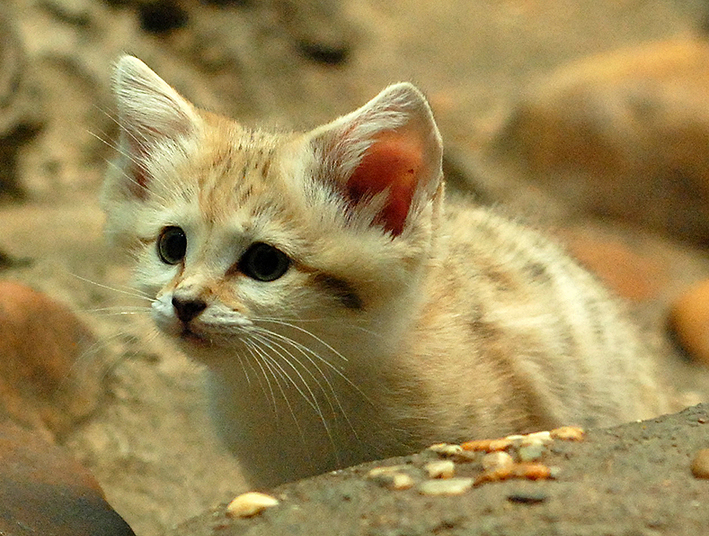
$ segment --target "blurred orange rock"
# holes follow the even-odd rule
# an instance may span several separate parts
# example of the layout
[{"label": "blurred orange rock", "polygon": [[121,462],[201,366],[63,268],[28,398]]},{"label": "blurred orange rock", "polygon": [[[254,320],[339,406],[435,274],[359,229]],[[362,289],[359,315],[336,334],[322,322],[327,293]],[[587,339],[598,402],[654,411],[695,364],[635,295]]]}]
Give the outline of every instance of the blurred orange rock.
[{"label": "blurred orange rock", "polygon": [[47,442],[36,433],[25,430],[13,423],[6,421],[0,425],[0,534],[20,536],[48,535],[61,536],[130,536],[135,534],[121,517],[108,505],[101,489],[91,474],[62,449]]},{"label": "blurred orange rock", "polygon": [[709,41],[691,38],[656,42],[598,55],[574,62],[554,72],[530,89],[508,116],[501,121],[488,143],[487,158],[510,173],[536,184],[579,211],[605,217],[610,216],[698,243],[709,242],[709,121]]},{"label": "blurred orange rock", "polygon": [[676,335],[677,339],[686,351],[695,359],[709,366],[709,280],[704,280],[691,287],[676,300],[670,312],[670,324]]},{"label": "blurred orange rock", "polygon": [[50,439],[65,432],[78,420],[86,416],[95,409],[102,391],[95,341],[93,335],[67,307],[22,284],[9,281],[0,281],[0,414],[10,418],[24,426],[32,428]]},{"label": "blurred orange rock", "polygon": [[565,238],[570,252],[588,269],[594,273],[619,296],[637,302],[655,299],[660,293],[669,280],[669,275],[661,260],[651,257],[640,252],[635,251],[620,240],[609,236],[597,236],[577,232],[568,232]]}]

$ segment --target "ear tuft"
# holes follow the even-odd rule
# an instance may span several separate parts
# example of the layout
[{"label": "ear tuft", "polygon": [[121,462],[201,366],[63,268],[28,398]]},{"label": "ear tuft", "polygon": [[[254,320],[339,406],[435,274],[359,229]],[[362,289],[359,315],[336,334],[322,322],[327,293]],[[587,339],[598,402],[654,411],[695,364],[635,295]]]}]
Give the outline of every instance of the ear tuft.
[{"label": "ear tuft", "polygon": [[115,66],[113,80],[113,90],[117,101],[119,116],[119,122],[142,140],[149,142],[158,136],[173,137],[189,133],[196,123],[196,116],[194,107],[138,58],[127,55],[120,57]]},{"label": "ear tuft", "polygon": [[354,211],[362,210],[381,194],[386,197],[373,222],[394,236],[401,235],[411,214],[437,192],[441,177],[442,142],[429,106],[422,94],[412,84],[400,83],[389,87],[360,109],[316,130],[313,138],[318,158],[323,162],[323,177],[340,191]]},{"label": "ear tuft", "polygon": [[124,55],[116,62],[113,75],[113,89],[118,111],[118,122],[121,129],[120,149],[123,157],[133,164],[127,173],[132,179],[131,189],[139,188],[136,194],[143,194],[149,180],[145,173],[144,161],[159,143],[167,140],[175,141],[192,133],[198,124],[199,119],[194,107],[140,60],[132,56]]}]

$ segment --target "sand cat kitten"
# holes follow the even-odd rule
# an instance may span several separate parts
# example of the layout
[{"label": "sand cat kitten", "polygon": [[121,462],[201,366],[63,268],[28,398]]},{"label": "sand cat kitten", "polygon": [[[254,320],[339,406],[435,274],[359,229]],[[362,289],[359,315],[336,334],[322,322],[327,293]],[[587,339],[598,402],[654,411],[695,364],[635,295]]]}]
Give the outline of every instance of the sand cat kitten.
[{"label": "sand cat kitten", "polygon": [[406,82],[389,87],[360,109],[307,133],[273,133],[249,129],[230,120],[196,109],[140,61],[126,55],[116,65],[114,83],[121,129],[120,156],[105,183],[102,202],[108,216],[107,233],[130,249],[137,260],[137,283],[155,298],[151,311],[156,326],[209,369],[209,395],[218,432],[240,461],[254,485],[267,486],[375,458],[409,452],[432,443],[535,430],[563,424],[597,425],[632,419],[658,411],[643,363],[647,351],[636,332],[593,278],[540,235],[486,209],[463,203],[444,205],[440,136],[427,102],[418,90]]}]

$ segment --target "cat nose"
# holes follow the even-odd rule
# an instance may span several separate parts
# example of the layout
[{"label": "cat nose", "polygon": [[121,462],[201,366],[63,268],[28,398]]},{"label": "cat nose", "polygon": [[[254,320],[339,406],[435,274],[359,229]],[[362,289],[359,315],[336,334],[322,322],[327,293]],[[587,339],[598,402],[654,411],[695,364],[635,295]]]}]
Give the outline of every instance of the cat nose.
[{"label": "cat nose", "polygon": [[207,304],[203,299],[193,297],[173,295],[172,304],[179,320],[185,323],[189,322],[196,317],[207,308]]}]

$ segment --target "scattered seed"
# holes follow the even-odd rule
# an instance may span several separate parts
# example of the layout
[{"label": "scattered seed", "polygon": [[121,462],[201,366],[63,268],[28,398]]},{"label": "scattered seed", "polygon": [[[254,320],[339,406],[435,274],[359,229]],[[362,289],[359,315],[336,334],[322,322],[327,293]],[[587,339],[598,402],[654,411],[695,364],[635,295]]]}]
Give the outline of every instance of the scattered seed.
[{"label": "scattered seed", "polygon": [[402,490],[409,489],[414,486],[414,481],[412,477],[405,473],[383,473],[373,479],[376,482],[381,486],[391,490]]},{"label": "scattered seed", "polygon": [[545,447],[539,444],[531,444],[529,445],[525,445],[520,447],[518,451],[520,461],[525,462],[529,462],[536,461],[542,458],[543,454],[545,450]]},{"label": "scattered seed", "polygon": [[410,475],[403,473],[397,473],[393,475],[393,479],[391,484],[390,489],[395,490],[400,490],[409,489],[414,486],[414,479]]},{"label": "scattered seed", "polygon": [[463,449],[460,445],[444,443],[437,444],[431,445],[428,449],[437,453],[442,456],[447,457],[452,457],[457,455],[461,453]]},{"label": "scattered seed", "polygon": [[382,486],[392,490],[400,490],[412,488],[415,482],[412,477],[402,471],[406,470],[409,466],[401,465],[378,467],[374,468],[368,472],[367,477]]},{"label": "scattered seed", "polygon": [[539,432],[533,433],[527,435],[523,437],[520,444],[522,447],[527,446],[543,445],[547,445],[552,444],[553,440],[549,431],[543,431]]},{"label": "scattered seed", "polygon": [[485,455],[482,460],[482,466],[485,471],[494,470],[513,465],[515,463],[513,457],[508,453],[504,451],[497,451]]},{"label": "scattered seed", "polygon": [[709,478],[709,449],[702,449],[697,452],[692,462],[691,466],[691,470],[693,474],[696,478]]},{"label": "scattered seed", "polygon": [[453,461],[449,460],[437,460],[426,464],[424,468],[429,478],[436,479],[444,479],[453,478],[455,471],[455,465]]},{"label": "scattered seed", "polygon": [[515,435],[506,436],[504,439],[512,442],[512,446],[513,448],[517,448],[521,443],[525,436],[520,434],[513,434]]},{"label": "scattered seed", "polygon": [[257,492],[248,492],[238,496],[230,502],[226,509],[227,516],[243,518],[257,515],[265,509],[278,505],[279,501],[275,497]]},{"label": "scattered seed", "polygon": [[501,439],[492,439],[468,441],[460,445],[465,451],[476,451],[493,452],[506,450],[514,445],[514,441],[507,438]]},{"label": "scattered seed", "polygon": [[442,496],[459,495],[464,493],[472,487],[474,482],[472,478],[451,478],[449,479],[444,479],[428,480],[420,484],[418,489],[421,494],[431,496]]},{"label": "scattered seed", "polygon": [[557,439],[569,441],[579,441],[583,440],[585,433],[584,429],[579,427],[573,426],[566,426],[551,430],[550,434],[552,438]]},{"label": "scattered seed", "polygon": [[474,485],[478,485],[489,482],[497,482],[514,478],[536,480],[554,478],[555,472],[545,465],[538,463],[517,463],[512,465],[485,472],[478,476],[475,480]]},{"label": "scattered seed", "polygon": [[367,478],[376,478],[382,475],[387,474],[391,474],[395,473],[400,472],[408,466],[402,465],[395,465],[391,466],[378,467],[371,469],[367,474]]}]

